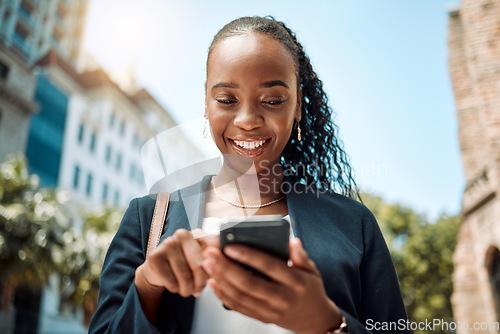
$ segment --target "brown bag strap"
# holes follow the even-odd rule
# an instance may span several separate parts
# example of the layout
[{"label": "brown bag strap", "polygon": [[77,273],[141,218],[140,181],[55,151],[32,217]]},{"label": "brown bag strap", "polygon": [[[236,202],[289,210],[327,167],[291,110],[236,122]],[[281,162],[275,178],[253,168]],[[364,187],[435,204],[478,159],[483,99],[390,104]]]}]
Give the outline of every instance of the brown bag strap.
[{"label": "brown bag strap", "polygon": [[147,258],[152,251],[156,248],[159,242],[163,229],[165,219],[168,208],[170,193],[158,193],[156,201],[155,208],[151,224],[150,232],[148,242],[146,257]]}]

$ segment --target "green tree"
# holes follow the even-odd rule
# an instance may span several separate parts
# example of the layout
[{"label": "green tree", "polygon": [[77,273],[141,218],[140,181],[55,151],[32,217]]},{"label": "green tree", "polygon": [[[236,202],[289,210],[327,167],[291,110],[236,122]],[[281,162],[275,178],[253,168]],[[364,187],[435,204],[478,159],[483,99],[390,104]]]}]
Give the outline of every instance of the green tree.
[{"label": "green tree", "polygon": [[[379,197],[363,194],[363,201],[375,215],[391,252],[400,283],[404,301],[410,320],[416,322],[435,319],[441,319],[445,321],[451,321],[452,313],[450,297],[453,291],[451,277],[453,270],[452,256],[456,245],[456,240],[459,224],[459,217],[441,214],[435,222],[429,222],[425,215],[419,214],[407,207],[399,204],[387,204]],[[420,331],[420,333],[426,333],[431,331]]]},{"label": "green tree", "polygon": [[108,248],[117,230],[123,215],[122,211],[116,208],[104,207],[100,208],[81,212],[84,221],[82,233],[78,240],[82,242],[84,246],[83,249],[77,249],[73,255],[77,259],[80,255],[84,260],[83,266],[75,267],[66,266],[60,273],[62,276],[63,288],[68,291],[66,301],[75,306],[83,306],[85,313],[85,317],[84,321],[87,326],[97,306],[97,300],[99,288],[99,279],[104,259]]},{"label": "green tree", "polygon": [[18,283],[23,282],[40,286],[46,282],[50,274],[56,272],[64,260],[62,256],[58,257],[56,253],[57,249],[65,249],[65,242],[70,236],[66,233],[71,225],[69,215],[62,204],[68,200],[67,194],[49,189],[40,189],[38,176],[28,174],[25,158],[21,155],[9,157],[0,167],[0,265],[2,269],[2,275],[8,276],[9,280]]},{"label": "green tree", "polygon": [[61,267],[66,265],[66,253],[72,248],[75,237],[71,228],[72,224],[71,217],[65,206],[70,197],[66,192],[40,188],[38,176],[28,174],[26,160],[22,154],[10,156],[0,166],[0,281],[4,284],[2,307],[7,308],[14,288],[22,283],[32,287],[40,287],[47,282],[50,275],[59,271]]},{"label": "green tree", "polygon": [[[8,157],[0,167],[0,291],[3,296],[2,308],[8,307],[14,288],[23,284],[40,288],[47,283],[51,275],[56,274],[60,278],[62,294],[63,308],[69,306],[83,306],[87,315],[86,324],[90,318],[96,305],[99,286],[99,278],[105,254],[120,222],[123,212],[114,208],[99,208],[92,211],[79,212],[71,202],[71,197],[67,192],[46,188],[40,188],[38,176],[29,175],[25,157],[20,154]],[[75,227],[74,220],[75,216],[81,217],[84,223],[82,228]]]}]

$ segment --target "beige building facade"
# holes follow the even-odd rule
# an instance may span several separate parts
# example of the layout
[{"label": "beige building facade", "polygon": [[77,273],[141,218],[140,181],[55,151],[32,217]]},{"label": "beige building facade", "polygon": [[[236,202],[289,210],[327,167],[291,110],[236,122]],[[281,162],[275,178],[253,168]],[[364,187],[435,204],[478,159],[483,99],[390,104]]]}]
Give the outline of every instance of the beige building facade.
[{"label": "beige building facade", "polygon": [[36,82],[36,77],[32,72],[32,68],[28,66],[23,57],[14,50],[7,48],[0,40],[0,163],[4,161],[8,154],[20,152],[24,152],[26,144],[29,128],[29,124],[32,114],[38,111],[38,106],[33,100]]},{"label": "beige building facade", "polygon": [[500,135],[500,0],[462,0],[460,8],[449,11],[449,68],[456,101],[456,110],[459,127],[458,133],[466,182],[462,203],[462,220],[453,261],[455,268],[453,275],[454,292],[452,298],[454,318],[460,325],[456,333],[499,333],[500,311]]}]

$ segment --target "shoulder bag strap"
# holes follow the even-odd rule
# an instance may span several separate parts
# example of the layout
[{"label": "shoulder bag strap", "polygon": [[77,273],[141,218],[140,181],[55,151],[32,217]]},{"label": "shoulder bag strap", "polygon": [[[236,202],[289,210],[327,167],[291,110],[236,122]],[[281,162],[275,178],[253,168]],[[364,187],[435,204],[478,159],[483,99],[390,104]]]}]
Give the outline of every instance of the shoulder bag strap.
[{"label": "shoulder bag strap", "polygon": [[152,251],[157,247],[159,241],[162,234],[165,219],[168,208],[170,193],[158,193],[156,201],[155,208],[152,220],[151,225],[147,248],[146,259]]}]

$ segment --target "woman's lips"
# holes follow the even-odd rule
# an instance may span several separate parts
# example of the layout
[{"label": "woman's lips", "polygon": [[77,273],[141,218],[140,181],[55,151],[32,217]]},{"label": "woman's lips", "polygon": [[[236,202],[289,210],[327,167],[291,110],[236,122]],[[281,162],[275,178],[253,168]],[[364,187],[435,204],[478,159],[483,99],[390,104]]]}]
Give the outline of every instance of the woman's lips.
[{"label": "woman's lips", "polygon": [[265,149],[268,145],[271,139],[260,139],[256,140],[252,139],[238,140],[229,138],[229,142],[230,142],[234,150],[239,154],[249,157],[256,157],[262,154]]}]

